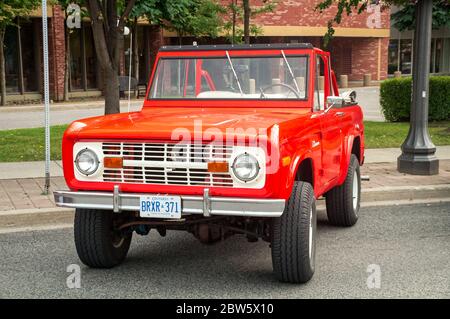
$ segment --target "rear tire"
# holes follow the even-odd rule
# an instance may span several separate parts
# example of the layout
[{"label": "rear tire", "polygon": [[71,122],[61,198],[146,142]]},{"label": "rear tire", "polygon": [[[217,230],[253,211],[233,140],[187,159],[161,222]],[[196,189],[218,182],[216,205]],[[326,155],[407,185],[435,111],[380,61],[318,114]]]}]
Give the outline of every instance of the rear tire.
[{"label": "rear tire", "polygon": [[295,283],[304,283],[310,280],[314,274],[315,264],[315,243],[317,219],[314,192],[311,184],[304,182],[295,182],[290,199],[288,201],[284,212],[280,218],[274,218],[272,228],[272,239],[271,243],[273,270],[276,277],[282,282]]},{"label": "rear tire", "polygon": [[117,230],[115,226],[116,215],[109,211],[90,209],[76,209],[75,216],[74,234],[76,249],[79,257],[84,264],[93,268],[111,268],[123,262],[128,252],[132,237],[132,233],[126,235]]},{"label": "rear tire", "polygon": [[343,184],[335,187],[326,193],[326,202],[327,214],[330,224],[337,226],[348,227],[352,226],[357,222],[360,205],[361,189],[360,168],[358,160],[356,156],[352,153],[346,178]]}]

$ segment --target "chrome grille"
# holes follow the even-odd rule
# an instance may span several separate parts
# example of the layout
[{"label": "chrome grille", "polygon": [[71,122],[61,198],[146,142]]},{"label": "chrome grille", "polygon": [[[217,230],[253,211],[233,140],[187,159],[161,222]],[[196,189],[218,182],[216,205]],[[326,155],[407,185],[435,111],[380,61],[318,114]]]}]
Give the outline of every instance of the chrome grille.
[{"label": "chrome grille", "polygon": [[173,185],[210,186],[223,187],[233,187],[233,181],[229,173],[210,173],[207,169],[207,163],[215,161],[229,161],[233,150],[233,146],[219,145],[181,144],[167,143],[147,143],[125,142],[105,142],[101,144],[104,157],[113,156],[119,156],[123,157],[124,163],[124,167],[119,169],[105,168],[103,174],[103,181],[108,182],[139,183],[150,184]]}]

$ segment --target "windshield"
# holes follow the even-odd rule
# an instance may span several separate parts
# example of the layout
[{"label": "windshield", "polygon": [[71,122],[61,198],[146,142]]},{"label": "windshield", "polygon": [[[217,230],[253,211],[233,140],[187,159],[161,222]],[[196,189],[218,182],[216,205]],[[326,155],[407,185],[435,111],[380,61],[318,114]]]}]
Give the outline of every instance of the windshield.
[{"label": "windshield", "polygon": [[283,53],[279,56],[239,57],[230,57],[227,50],[225,57],[203,58],[160,58],[149,95],[149,99],[306,99],[306,90],[308,63],[308,56],[287,56]]}]

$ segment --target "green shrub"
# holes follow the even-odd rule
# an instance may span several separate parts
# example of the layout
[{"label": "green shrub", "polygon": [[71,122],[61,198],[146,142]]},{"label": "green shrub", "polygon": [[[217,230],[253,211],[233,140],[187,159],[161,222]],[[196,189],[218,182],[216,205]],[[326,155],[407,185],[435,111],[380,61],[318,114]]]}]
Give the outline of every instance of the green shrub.
[{"label": "green shrub", "polygon": [[[383,114],[387,120],[392,122],[403,121],[408,121],[410,116],[411,101],[412,77],[406,77],[404,78],[389,79],[382,82],[380,88],[380,102]],[[429,121],[440,121],[450,119],[450,76],[430,76],[429,105]]]}]

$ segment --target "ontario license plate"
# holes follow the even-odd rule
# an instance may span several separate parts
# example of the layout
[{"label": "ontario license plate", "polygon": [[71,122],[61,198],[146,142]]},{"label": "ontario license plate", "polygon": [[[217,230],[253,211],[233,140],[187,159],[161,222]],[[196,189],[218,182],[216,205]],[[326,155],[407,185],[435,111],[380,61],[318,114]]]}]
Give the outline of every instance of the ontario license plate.
[{"label": "ontario license plate", "polygon": [[177,196],[140,196],[140,216],[146,218],[172,218],[177,219],[181,218],[181,197]]}]

